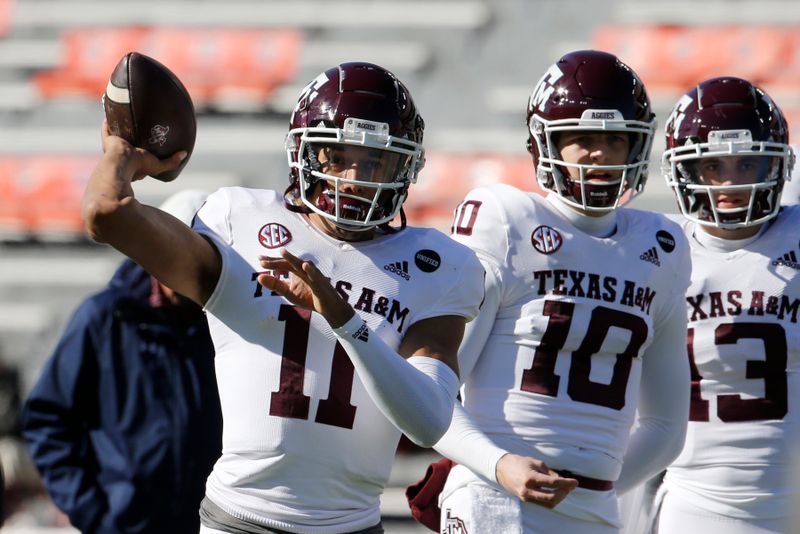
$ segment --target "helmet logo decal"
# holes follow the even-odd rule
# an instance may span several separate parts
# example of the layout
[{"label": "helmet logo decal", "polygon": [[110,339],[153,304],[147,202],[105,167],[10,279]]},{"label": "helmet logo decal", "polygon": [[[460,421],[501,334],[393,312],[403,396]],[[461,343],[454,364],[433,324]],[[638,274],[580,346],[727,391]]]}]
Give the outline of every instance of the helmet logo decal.
[{"label": "helmet logo decal", "polygon": [[531,233],[531,241],[533,246],[539,253],[547,255],[554,253],[560,248],[563,242],[563,238],[558,231],[551,227],[546,225],[540,225]]},{"label": "helmet logo decal", "polygon": [[441,256],[436,252],[429,249],[425,249],[418,251],[415,255],[415,265],[422,271],[428,273],[436,271],[441,266]]},{"label": "helmet logo decal", "polygon": [[318,94],[318,89],[323,85],[329,81],[329,79],[324,72],[323,72],[313,80],[303,89],[296,105],[293,111],[293,114],[308,106],[308,104],[314,100]]},{"label": "helmet logo decal", "polygon": [[273,249],[281,247],[291,241],[292,236],[289,230],[284,226],[278,223],[266,223],[259,231],[258,238],[261,245],[269,249]]},{"label": "helmet logo decal", "polygon": [[556,90],[555,82],[562,77],[563,73],[556,64],[553,64],[547,71],[537,84],[530,98],[529,103],[529,108],[536,108],[549,97]]},{"label": "helmet logo decal", "polygon": [[686,116],[685,112],[688,107],[693,101],[690,95],[683,95],[667,119],[666,123],[667,125],[665,129],[669,130],[670,124],[673,131],[673,137],[677,139],[681,124]]}]

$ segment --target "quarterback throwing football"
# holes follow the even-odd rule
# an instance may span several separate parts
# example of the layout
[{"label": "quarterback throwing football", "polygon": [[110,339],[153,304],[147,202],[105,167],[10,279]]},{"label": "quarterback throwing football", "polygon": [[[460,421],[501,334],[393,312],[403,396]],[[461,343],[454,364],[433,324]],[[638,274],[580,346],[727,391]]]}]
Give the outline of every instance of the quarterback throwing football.
[{"label": "quarterback throwing football", "polygon": [[[388,478],[401,430],[418,444],[430,446],[440,438],[449,424],[458,383],[456,354],[466,322],[475,316],[483,295],[483,269],[471,251],[434,230],[405,227],[402,205],[424,162],[422,140],[424,124],[406,87],[389,71],[368,63],[345,63],[323,72],[304,89],[293,112],[286,143],[291,183],[285,194],[263,189],[225,188],[211,195],[196,216],[192,231],[170,216],[135,199],[130,181],[178,167],[182,154],[161,161],[104,130],[104,156],[91,177],[84,197],[83,212],[90,235],[126,253],[169,287],[205,306],[216,351],[216,369],[224,420],[223,451],[210,476],[201,512],[202,532],[381,533],[379,497]],[[400,227],[388,225],[400,213]]]}]

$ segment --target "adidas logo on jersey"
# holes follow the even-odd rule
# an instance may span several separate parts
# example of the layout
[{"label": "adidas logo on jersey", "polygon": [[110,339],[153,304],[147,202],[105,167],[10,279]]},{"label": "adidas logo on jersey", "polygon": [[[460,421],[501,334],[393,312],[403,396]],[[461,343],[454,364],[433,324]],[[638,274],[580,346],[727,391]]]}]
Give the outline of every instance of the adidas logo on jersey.
[{"label": "adidas logo on jersey", "polygon": [[654,264],[655,265],[660,267],[660,262],[656,248],[652,247],[652,248],[647,250],[640,255],[640,259]]},{"label": "adidas logo on jersey", "polygon": [[790,267],[796,270],[800,270],[800,265],[797,260],[797,257],[794,251],[789,251],[782,256],[773,261],[772,264],[773,266],[782,265]]},{"label": "adidas logo on jersey", "polygon": [[385,265],[384,269],[388,271],[396,274],[408,281],[410,277],[408,270],[408,261],[400,261]]},{"label": "adidas logo on jersey", "polygon": [[369,329],[365,321],[359,328],[352,336],[353,338],[364,342],[368,342]]}]

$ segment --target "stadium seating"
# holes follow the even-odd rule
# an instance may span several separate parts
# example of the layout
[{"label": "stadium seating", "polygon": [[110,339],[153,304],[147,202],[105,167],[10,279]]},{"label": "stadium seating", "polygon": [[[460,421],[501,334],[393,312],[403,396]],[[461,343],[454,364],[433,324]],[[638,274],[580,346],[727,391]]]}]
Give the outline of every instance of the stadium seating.
[{"label": "stadium seating", "polygon": [[14,6],[14,0],[0,0],[0,37],[2,37],[9,31],[11,24],[11,19],[12,13]]},{"label": "stadium seating", "polygon": [[409,198],[403,206],[410,224],[434,227],[445,232],[449,232],[454,209],[469,191],[473,188],[500,182],[509,184],[524,190],[541,192],[536,184],[530,156],[526,155],[478,154],[468,154],[439,152],[426,154],[426,164],[417,183],[410,189]]},{"label": "stadium seating", "polygon": [[[789,141],[795,146],[795,150],[798,150],[798,143],[800,143],[800,107],[782,107],[782,108],[787,120],[789,128]],[[796,162],[796,166],[800,164]],[[798,167],[798,171],[800,171],[800,167]]]},{"label": "stadium seating", "polygon": [[34,76],[34,80],[44,98],[53,98],[61,96],[80,96],[97,99],[102,95],[111,72],[122,56],[129,51],[136,50],[145,29],[136,27],[111,29],[107,28],[98,28],[71,30],[65,33],[62,39],[62,54],[61,63],[55,70],[42,72]]},{"label": "stadium seating", "polygon": [[168,25],[190,27],[207,27],[216,26],[262,28],[277,28],[290,27],[307,29],[322,28],[401,28],[478,29],[488,24],[491,18],[491,9],[485,0],[359,0],[229,0],[222,2],[187,0],[51,0],[27,0],[18,4],[14,17],[14,26],[21,29],[58,29],[70,27],[112,27]]},{"label": "stadium seating", "polygon": [[790,46],[790,40],[797,40],[797,31],[791,27],[767,26],[718,26],[710,25],[688,26],[608,25],[599,27],[594,33],[592,39],[592,47],[615,53],[641,76],[653,98],[668,101],[674,99],[700,80],[722,75],[731,75],[745,78],[762,85],[782,73]]},{"label": "stadium seating", "polygon": [[84,232],[80,212],[80,201],[87,180],[99,156],[51,155],[46,157],[34,156],[0,157],[0,235],[9,240],[23,240],[33,237],[45,241],[72,241],[83,238]]},{"label": "stadium seating", "polygon": [[787,106],[800,107],[800,61],[800,31],[795,27],[788,27],[785,31],[784,51],[778,68],[773,69],[771,75],[761,84],[784,110]]},{"label": "stadium seating", "polygon": [[[80,201],[87,180],[99,157],[86,155],[41,154],[26,156],[0,156],[0,239],[18,241],[32,238],[45,241],[74,241],[84,239],[84,229],[80,214]],[[478,186],[501,182],[527,190],[538,190],[532,172],[531,162],[528,156],[489,154],[471,155],[433,152],[428,154],[425,168],[418,183],[414,185],[405,209],[409,219],[413,224],[434,226],[444,231],[449,228],[454,207],[461,201],[468,191]],[[147,203],[156,204],[173,191],[187,185],[161,184],[146,180],[136,184],[137,196]],[[200,173],[181,180],[194,186],[211,190],[215,187],[237,184],[237,177],[217,174],[207,178]]]},{"label": "stadium seating", "polygon": [[134,50],[156,58],[170,68],[185,84],[198,108],[221,106],[227,109],[238,104],[251,109],[262,109],[276,87],[294,79],[297,58],[302,41],[301,33],[294,30],[212,28],[152,28],[130,27],[126,28],[82,28],[69,31],[63,37],[64,58],[61,65],[54,70],[42,72],[35,76],[35,80],[44,98],[75,96],[93,99],[102,94],[112,70],[125,53]]}]

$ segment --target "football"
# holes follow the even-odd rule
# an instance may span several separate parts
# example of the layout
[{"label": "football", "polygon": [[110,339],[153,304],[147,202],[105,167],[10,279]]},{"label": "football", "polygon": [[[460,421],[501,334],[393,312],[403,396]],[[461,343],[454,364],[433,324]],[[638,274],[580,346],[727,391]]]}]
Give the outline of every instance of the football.
[{"label": "football", "polygon": [[166,67],[151,57],[135,52],[128,52],[118,63],[112,73],[103,97],[103,107],[110,132],[125,139],[133,145],[147,150],[162,160],[181,150],[186,150],[188,155],[177,169],[153,177],[162,181],[172,181],[179,175],[189,160],[194,147],[196,136],[196,119],[192,99],[181,81]]}]

